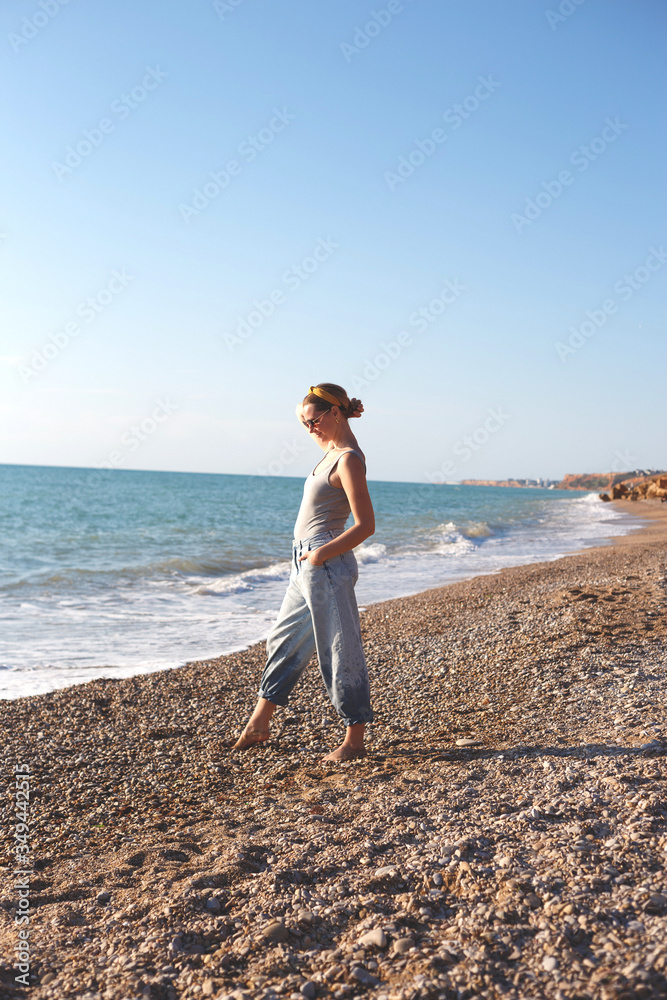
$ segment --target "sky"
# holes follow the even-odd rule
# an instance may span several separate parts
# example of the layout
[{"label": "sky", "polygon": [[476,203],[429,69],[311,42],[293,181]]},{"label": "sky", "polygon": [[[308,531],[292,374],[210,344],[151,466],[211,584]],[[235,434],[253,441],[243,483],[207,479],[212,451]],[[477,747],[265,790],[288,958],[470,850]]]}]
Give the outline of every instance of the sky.
[{"label": "sky", "polygon": [[267,0],[161,1],[5,0],[0,10],[3,157],[0,220],[0,463],[302,476],[321,454],[295,418],[295,408],[313,383],[330,380],[364,401],[365,413],[352,426],[367,457],[369,479],[415,482],[516,477],[559,479],[564,473],[667,468],[664,404],[667,345],[664,335],[667,235],[664,189],[667,8],[661,0],[401,0],[272,3]]}]

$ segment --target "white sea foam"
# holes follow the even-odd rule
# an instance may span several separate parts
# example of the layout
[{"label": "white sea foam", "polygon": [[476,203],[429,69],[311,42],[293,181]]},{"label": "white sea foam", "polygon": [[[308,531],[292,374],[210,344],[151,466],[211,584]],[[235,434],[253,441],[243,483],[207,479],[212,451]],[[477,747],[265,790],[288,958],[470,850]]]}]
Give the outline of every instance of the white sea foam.
[{"label": "white sea foam", "polygon": [[191,589],[193,593],[203,595],[217,595],[238,594],[250,591],[254,591],[257,587],[274,580],[287,581],[290,574],[290,562],[285,563],[276,563],[266,567],[250,570],[224,577],[210,578],[206,580],[199,578],[191,578],[186,581],[186,586]]},{"label": "white sea foam", "polygon": [[363,543],[355,549],[355,555],[359,564],[366,564],[379,562],[385,558],[387,553],[387,548],[384,544],[377,542],[372,543]]},{"label": "white sea foam", "polygon": [[[5,587],[0,593],[5,628],[0,646],[0,699],[39,693],[102,676],[122,677],[180,665],[189,660],[207,659],[264,639],[281,603],[290,571],[289,559],[269,559],[265,565],[230,570],[239,550],[230,544],[228,553],[210,559],[203,555],[165,559],[156,547],[157,559],[142,566],[136,564],[113,575],[103,561],[95,567],[48,567],[49,585],[37,586],[27,574],[19,587]],[[512,495],[512,491],[498,490],[488,495],[450,488],[461,512],[451,519],[436,516],[444,494],[432,493],[434,508],[393,515],[382,535],[364,543],[355,551],[361,570],[356,595],[361,606],[524,563],[551,559],[633,529],[642,522],[591,495],[563,498]],[[410,484],[396,484],[404,493],[410,499]],[[480,509],[481,496],[487,509]]]},{"label": "white sea foam", "polygon": [[464,524],[461,530],[464,535],[469,538],[484,538],[492,536],[492,530],[486,522],[477,522],[471,521]]}]

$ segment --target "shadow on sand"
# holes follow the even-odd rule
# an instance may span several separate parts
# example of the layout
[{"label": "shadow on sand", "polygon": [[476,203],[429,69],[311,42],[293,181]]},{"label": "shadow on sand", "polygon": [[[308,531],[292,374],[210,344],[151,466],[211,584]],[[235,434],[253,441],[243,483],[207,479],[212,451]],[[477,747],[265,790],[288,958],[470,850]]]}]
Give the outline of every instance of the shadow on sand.
[{"label": "shadow on sand", "polygon": [[629,756],[645,758],[667,757],[667,741],[655,740],[640,747],[624,746],[609,744],[584,744],[576,746],[526,745],[521,743],[508,748],[498,749],[483,746],[462,748],[450,747],[440,749],[432,746],[392,746],[390,750],[385,747],[370,750],[369,759],[375,761],[408,760],[428,762],[434,761],[463,762],[491,759],[536,759],[548,757],[585,760],[603,757],[611,758]]}]

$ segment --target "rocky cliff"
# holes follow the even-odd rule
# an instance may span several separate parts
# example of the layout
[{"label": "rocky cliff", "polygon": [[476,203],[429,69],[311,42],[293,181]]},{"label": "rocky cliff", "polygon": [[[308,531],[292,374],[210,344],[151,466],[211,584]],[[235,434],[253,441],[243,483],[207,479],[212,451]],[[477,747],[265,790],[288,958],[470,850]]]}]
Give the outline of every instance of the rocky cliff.
[{"label": "rocky cliff", "polygon": [[667,474],[659,473],[645,477],[628,479],[614,484],[611,488],[611,496],[607,492],[600,494],[602,500],[623,499],[634,501],[645,499],[660,499],[667,503]]},{"label": "rocky cliff", "polygon": [[632,471],[583,474],[567,474],[556,487],[560,489],[593,490],[611,490],[614,485],[624,482],[642,482],[657,476],[666,476],[667,472],[661,472],[657,470],[633,470]]}]

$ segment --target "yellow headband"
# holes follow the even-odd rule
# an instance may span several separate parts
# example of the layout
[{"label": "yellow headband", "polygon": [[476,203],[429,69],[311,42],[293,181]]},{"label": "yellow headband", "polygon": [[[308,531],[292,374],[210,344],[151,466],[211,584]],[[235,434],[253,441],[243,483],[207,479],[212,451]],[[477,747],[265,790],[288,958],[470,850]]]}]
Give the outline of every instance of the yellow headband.
[{"label": "yellow headband", "polygon": [[327,391],[316,386],[310,386],[309,392],[316,395],[329,402],[340,407],[342,405],[336,397]]}]

